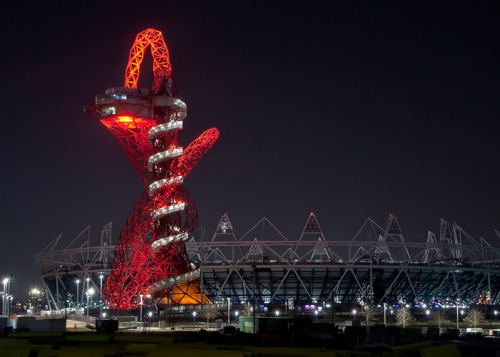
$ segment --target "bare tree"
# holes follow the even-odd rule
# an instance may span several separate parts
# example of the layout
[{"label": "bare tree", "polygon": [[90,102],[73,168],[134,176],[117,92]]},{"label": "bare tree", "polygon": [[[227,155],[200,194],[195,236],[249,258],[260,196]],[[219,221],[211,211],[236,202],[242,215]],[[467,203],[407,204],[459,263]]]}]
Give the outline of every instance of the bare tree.
[{"label": "bare tree", "polygon": [[407,325],[410,325],[413,318],[409,309],[405,308],[399,308],[396,312],[396,317],[397,325],[401,325],[404,329]]},{"label": "bare tree", "polygon": [[438,327],[441,328],[443,321],[444,323],[445,315],[445,311],[441,309],[436,309],[436,311],[434,314],[434,320],[437,325],[438,323]]},{"label": "bare tree", "polygon": [[217,306],[215,305],[217,304],[205,304],[204,306],[203,304],[201,311],[200,310],[200,315],[205,318],[206,318],[206,322],[209,323],[211,319],[215,318],[218,315],[219,311]]},{"label": "bare tree", "polygon": [[375,323],[378,319],[378,311],[374,308],[370,307],[366,307],[361,313],[364,318],[364,322],[363,323],[368,326],[371,326],[375,324]]},{"label": "bare tree", "polygon": [[478,310],[470,310],[467,314],[463,321],[466,324],[475,328],[480,324],[485,322],[485,317],[484,313]]}]

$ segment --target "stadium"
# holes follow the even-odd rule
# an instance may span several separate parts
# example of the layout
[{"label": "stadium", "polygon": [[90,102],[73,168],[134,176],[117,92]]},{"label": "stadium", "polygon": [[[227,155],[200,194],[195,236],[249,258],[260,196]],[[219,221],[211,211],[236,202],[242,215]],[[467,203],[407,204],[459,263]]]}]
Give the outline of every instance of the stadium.
[{"label": "stadium", "polygon": [[[276,310],[301,313],[324,311],[331,306],[348,311],[354,306],[385,305],[392,309],[403,305],[415,308],[461,307],[498,305],[500,298],[500,249],[493,247],[483,239],[476,240],[456,224],[441,220],[439,236],[429,231],[426,243],[406,242],[396,216],[390,215],[385,228],[368,218],[351,240],[331,241],[325,236],[316,216],[311,213],[298,240],[288,240],[267,218],[263,218],[246,233],[238,238],[227,214],[223,214],[211,239],[190,238],[185,244],[191,263],[197,266],[200,273],[198,280],[201,292],[213,302],[254,305],[257,312],[270,312]],[[102,229],[100,246],[90,246],[90,231],[89,227],[63,249],[57,249],[61,236],[52,242],[45,250],[35,256],[48,297],[51,309],[59,310],[68,307],[103,306],[102,287],[110,273],[114,249],[111,243],[111,222]],[[163,300],[158,299],[153,302],[161,310]]]}]

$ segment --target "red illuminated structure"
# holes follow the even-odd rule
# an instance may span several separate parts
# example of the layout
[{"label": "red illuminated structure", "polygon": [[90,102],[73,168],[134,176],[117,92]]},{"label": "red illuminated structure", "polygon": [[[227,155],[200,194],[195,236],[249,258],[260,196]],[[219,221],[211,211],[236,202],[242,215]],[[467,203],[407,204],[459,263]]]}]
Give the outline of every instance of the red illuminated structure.
[{"label": "red illuminated structure", "polygon": [[[213,128],[206,131],[184,149],[178,145],[178,131],[183,129],[183,121],[187,115],[186,104],[178,98],[172,77],[168,49],[159,30],[148,29],[139,33],[131,49],[125,77],[125,86],[112,88],[96,96],[95,103],[87,105],[84,110],[102,122],[118,139],[144,182],[146,190],[127,219],[115,251],[112,270],[103,290],[105,302],[108,307],[126,309],[135,308],[148,296],[177,304],[200,303],[200,299],[204,299],[196,282],[200,271],[190,262],[186,252],[185,242],[196,227],[198,216],[194,202],[182,183],[186,176],[211,147],[218,137],[218,130]],[[151,47],[153,59],[154,82],[151,90],[138,87],[139,72],[146,48]]]}]

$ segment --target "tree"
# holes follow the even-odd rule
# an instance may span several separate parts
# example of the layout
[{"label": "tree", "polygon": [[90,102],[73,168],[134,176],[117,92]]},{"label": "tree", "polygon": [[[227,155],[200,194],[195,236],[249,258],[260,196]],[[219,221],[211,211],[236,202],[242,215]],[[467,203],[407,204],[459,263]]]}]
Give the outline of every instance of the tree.
[{"label": "tree", "polygon": [[445,315],[445,311],[441,309],[436,309],[434,315],[434,320],[437,325],[438,323],[438,327],[441,328],[443,321],[444,323]]},{"label": "tree", "polygon": [[480,324],[484,322],[485,321],[485,317],[484,313],[478,310],[470,310],[467,314],[463,321],[464,321],[464,323],[475,328]]},{"label": "tree", "polygon": [[364,322],[363,323],[368,326],[374,325],[375,323],[378,319],[378,312],[376,309],[369,306],[370,307],[365,308],[362,313],[361,313],[364,318]]},{"label": "tree", "polygon": [[200,315],[205,318],[206,318],[206,322],[209,323],[211,319],[215,318],[218,315],[219,311],[218,306],[217,308],[216,304],[205,304],[204,306],[203,304],[201,311],[200,310]]},{"label": "tree", "polygon": [[411,324],[411,322],[413,318],[409,309],[405,308],[399,308],[396,312],[396,317],[397,325],[402,326],[404,329],[407,325]]}]

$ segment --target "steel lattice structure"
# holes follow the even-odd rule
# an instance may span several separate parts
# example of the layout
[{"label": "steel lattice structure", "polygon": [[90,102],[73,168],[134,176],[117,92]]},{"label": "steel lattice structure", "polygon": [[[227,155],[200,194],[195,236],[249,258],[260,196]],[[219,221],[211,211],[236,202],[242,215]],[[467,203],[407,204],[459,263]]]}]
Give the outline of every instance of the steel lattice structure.
[{"label": "steel lattice structure", "polygon": [[233,303],[254,302],[261,310],[267,306],[285,305],[290,308],[312,304],[380,304],[385,303],[395,306],[409,304],[417,307],[426,305],[453,306],[457,304],[472,305],[500,305],[500,249],[490,246],[484,239],[476,240],[456,224],[441,220],[439,237],[429,231],[426,243],[412,243],[405,240],[397,218],[391,214],[384,229],[369,218],[351,240],[327,240],[315,215],[311,213],[298,240],[289,240],[265,217],[243,236],[237,237],[227,214],[223,215],[211,240],[191,240],[186,244],[191,261],[200,263],[202,288],[212,301],[224,302],[229,298]]},{"label": "steel lattice structure", "polygon": [[[385,228],[368,218],[352,239],[331,240],[326,237],[315,215],[310,214],[298,239],[288,239],[267,219],[263,218],[246,233],[238,238],[226,213],[221,218],[210,240],[190,238],[185,244],[190,260],[200,266],[199,273],[200,294],[215,302],[226,302],[228,297],[234,304],[255,301],[260,311],[272,305],[296,310],[309,304],[374,304],[386,303],[394,306],[403,303],[415,306],[431,305],[450,306],[457,304],[490,306],[500,304],[500,249],[491,246],[483,239],[476,240],[456,224],[441,220],[439,235],[428,231],[426,243],[407,242],[395,216],[390,216]],[[103,228],[100,246],[91,247],[88,228],[63,249],[55,249],[60,237],[36,257],[52,309],[62,309],[67,298],[71,298],[73,306],[84,306],[84,282],[88,282],[100,295],[101,275],[105,280],[109,275],[115,247],[111,245],[111,224]],[[82,282],[78,291],[77,278]]]},{"label": "steel lattice structure", "polygon": [[[117,137],[144,182],[146,190],[127,219],[115,251],[112,272],[104,287],[105,304],[113,308],[136,308],[143,296],[151,294],[156,298],[166,298],[175,303],[187,303],[200,302],[199,288],[195,282],[199,272],[189,260],[185,247],[185,242],[196,227],[198,216],[194,202],[182,183],[186,176],[211,147],[218,137],[218,130],[213,128],[206,131],[184,149],[178,145],[178,131],[182,129],[187,113],[186,104],[178,98],[171,72],[168,49],[159,30],[148,29],[139,33],[131,49],[123,87],[107,89],[104,94],[96,96],[95,103],[85,106],[85,111],[99,120]],[[147,47],[151,48],[153,59],[154,82],[151,90],[137,87],[141,62]]]},{"label": "steel lattice structure", "polygon": [[35,260],[40,270],[44,289],[46,293],[49,309],[60,310],[67,308],[80,308],[86,306],[85,301],[86,294],[90,288],[95,289],[94,306],[102,306],[101,298],[103,285],[110,273],[115,247],[112,243],[112,223],[107,223],[101,231],[100,245],[91,245],[90,226],[86,227],[79,235],[63,248],[59,247],[62,236],[61,234],[41,252],[35,256]]}]

